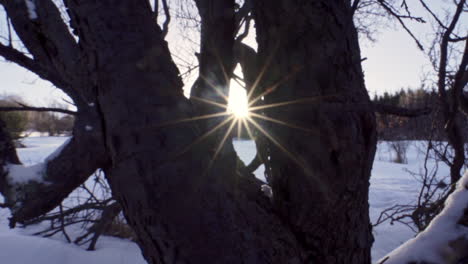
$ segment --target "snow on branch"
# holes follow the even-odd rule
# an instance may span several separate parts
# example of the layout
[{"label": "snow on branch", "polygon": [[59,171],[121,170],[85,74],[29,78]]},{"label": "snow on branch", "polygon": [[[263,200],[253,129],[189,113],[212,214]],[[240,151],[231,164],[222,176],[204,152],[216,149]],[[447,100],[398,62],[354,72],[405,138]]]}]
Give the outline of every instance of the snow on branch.
[{"label": "snow on branch", "polygon": [[0,107],[0,112],[20,111],[24,111],[43,112],[55,112],[72,115],[76,115],[78,113],[77,112],[65,109],[58,108],[40,107],[32,107],[22,104],[21,105],[23,106],[17,107]]},{"label": "snow on branch", "polygon": [[435,217],[427,229],[420,233],[414,238],[409,240],[382,259],[377,263],[382,264],[430,263],[450,264],[467,263],[462,261],[468,260],[468,169],[464,175],[457,183],[457,188],[448,198],[445,204],[445,207],[439,215]]}]

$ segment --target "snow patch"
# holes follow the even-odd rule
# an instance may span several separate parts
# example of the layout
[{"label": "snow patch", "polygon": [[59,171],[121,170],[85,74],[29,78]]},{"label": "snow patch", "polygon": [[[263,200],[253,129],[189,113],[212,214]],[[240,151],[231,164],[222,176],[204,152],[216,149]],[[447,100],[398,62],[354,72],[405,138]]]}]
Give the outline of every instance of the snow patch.
[{"label": "snow patch", "polygon": [[71,136],[70,138],[67,138],[64,143],[63,143],[53,152],[48,156],[45,158],[45,162],[46,162],[50,161],[54,159],[58,156],[59,156],[63,149],[68,145],[71,140]]},{"label": "snow patch", "polygon": [[34,2],[34,0],[25,0],[26,8],[27,6],[28,15],[29,19],[33,20],[38,18],[38,16],[36,10],[36,6]]},{"label": "snow patch", "polygon": [[416,237],[409,240],[379,261],[379,263],[392,264],[408,263],[412,262],[423,263],[452,263],[447,261],[460,254],[451,244],[459,242],[466,243],[468,239],[468,227],[458,224],[468,204],[468,169],[462,178],[458,181],[456,190],[448,197],[444,208],[440,214],[434,218],[430,225],[423,232],[419,233]]},{"label": "snow patch", "polygon": [[20,165],[12,164],[6,165],[5,168],[8,172],[8,182],[13,185],[18,184],[25,184],[32,181],[36,182],[43,183],[44,181],[43,177],[45,169],[45,163],[42,162],[35,165],[29,166]]}]

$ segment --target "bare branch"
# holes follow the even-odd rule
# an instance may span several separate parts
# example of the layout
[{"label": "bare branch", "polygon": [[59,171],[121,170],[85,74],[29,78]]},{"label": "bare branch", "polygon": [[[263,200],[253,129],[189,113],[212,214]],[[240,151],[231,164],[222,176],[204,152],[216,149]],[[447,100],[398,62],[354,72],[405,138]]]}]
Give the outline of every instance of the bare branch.
[{"label": "bare branch", "polygon": [[439,25],[439,26],[443,28],[447,28],[432,10],[432,8],[431,10],[427,4],[426,4],[424,0],[419,0],[421,4],[431,15],[436,21]]},{"label": "bare branch", "polygon": [[23,53],[17,50],[10,46],[6,46],[0,43],[0,55],[7,60],[17,64],[36,74],[41,78],[49,81],[58,87],[65,88],[69,86],[67,82],[60,77],[56,72],[46,68],[33,59],[30,58]]},{"label": "bare branch", "polygon": [[67,114],[72,115],[77,115],[77,112],[69,110],[58,108],[38,107],[20,106],[22,107],[0,107],[0,112],[20,111],[25,111],[44,112],[55,112]]},{"label": "bare branch", "polygon": [[164,13],[165,13],[165,20],[163,24],[162,35],[163,38],[165,38],[168,32],[168,28],[171,18],[169,7],[167,1],[168,0],[162,0]]},{"label": "bare branch", "polygon": [[450,37],[449,40],[451,42],[455,42],[466,41],[468,38],[468,36],[464,36],[466,37],[456,37],[454,38]]},{"label": "bare branch", "polygon": [[155,0],[153,1],[154,5],[154,9],[153,14],[155,21],[157,20],[159,9],[159,0]]},{"label": "bare branch", "polygon": [[118,215],[122,210],[122,208],[118,202],[114,202],[106,207],[103,211],[100,218],[99,222],[95,224],[94,228],[93,228],[95,233],[94,234],[91,240],[91,242],[88,248],[88,250],[95,250],[95,247],[97,240],[99,237]]},{"label": "bare branch", "polygon": [[413,39],[416,43],[419,49],[423,51],[424,49],[423,45],[420,42],[406,25],[403,20],[404,19],[406,18],[414,20],[421,23],[425,23],[425,22],[421,17],[417,17],[402,15],[398,14],[392,7],[387,4],[385,0],[378,0],[378,1],[381,5],[388,13],[396,18],[403,28]]},{"label": "bare branch", "polygon": [[249,13],[251,12],[252,8],[251,0],[245,0],[243,5],[235,14],[235,24],[238,32],[241,26],[241,21],[248,16]]},{"label": "bare branch", "polygon": [[12,35],[11,24],[10,19],[6,14],[6,21],[8,33],[8,42],[10,47],[12,47]]},{"label": "bare branch", "polygon": [[[4,7],[13,27],[16,33],[26,48],[32,55],[36,63],[48,68],[48,72],[54,72],[56,76],[75,76],[79,65],[80,50],[74,38],[69,31],[67,26],[61,18],[60,12],[55,4],[50,0],[42,0],[36,2],[36,17],[30,18],[29,14],[24,1],[10,1],[0,0],[0,4]],[[69,95],[73,95],[69,87],[56,85],[57,87],[64,90]]]},{"label": "bare branch", "polygon": [[237,43],[238,42],[240,42],[248,35],[251,23],[252,17],[248,16],[245,19],[244,31],[236,38]]},{"label": "bare branch", "polygon": [[360,1],[361,0],[354,0],[353,4],[352,2],[351,11],[351,13],[353,16],[358,8]]}]

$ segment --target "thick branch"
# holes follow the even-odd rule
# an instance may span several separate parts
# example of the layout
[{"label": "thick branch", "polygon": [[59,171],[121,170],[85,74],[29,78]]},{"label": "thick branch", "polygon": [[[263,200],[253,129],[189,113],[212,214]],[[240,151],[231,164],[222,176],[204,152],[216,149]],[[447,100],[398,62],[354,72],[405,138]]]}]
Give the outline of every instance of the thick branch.
[{"label": "thick branch", "polygon": [[[0,190],[5,197],[6,205],[12,210],[12,217],[9,224],[14,227],[17,222],[23,223],[44,214],[58,206],[70,193],[80,185],[99,168],[105,167],[108,162],[99,126],[93,119],[78,117],[75,125],[74,136],[55,157],[52,156],[46,159],[42,170],[39,177],[26,182],[20,181],[15,178],[14,167],[1,167]],[[5,159],[3,150],[0,152],[5,160],[0,161],[2,165],[19,164],[18,160]],[[90,124],[95,126],[92,131],[85,129],[83,120],[87,120],[85,124]],[[9,144],[9,139],[1,136],[2,144]],[[4,126],[0,130],[4,134]]]},{"label": "thick branch", "polygon": [[92,229],[95,231],[90,244],[88,248],[88,250],[95,250],[95,246],[97,242],[97,240],[106,230],[112,222],[118,215],[122,210],[122,208],[118,202],[114,202],[104,208],[100,218],[99,222],[94,225]]},{"label": "thick branch", "polygon": [[162,37],[165,38],[168,32],[168,28],[171,18],[169,7],[167,1],[168,0],[162,0],[164,13],[165,13],[165,20],[163,24],[162,31]]},{"label": "thick branch", "polygon": [[238,32],[239,31],[242,24],[242,20],[248,19],[247,18],[249,13],[251,12],[252,8],[251,0],[246,0],[243,5],[235,14],[235,18],[236,32]]},{"label": "thick branch", "polygon": [[68,83],[64,80],[54,71],[48,68],[44,67],[36,61],[28,57],[23,53],[17,50],[10,46],[6,46],[0,43],[0,56],[1,56],[8,61],[15,63],[20,66],[25,68],[30,71],[36,74],[41,78],[49,81],[58,87],[69,87]]},{"label": "thick branch", "polygon": [[[25,1],[12,1],[0,0],[0,2],[4,7],[18,36],[24,45],[34,58],[35,62],[43,67],[47,67],[49,72],[53,72],[65,78],[73,78],[76,74],[79,64],[80,51],[75,40],[68,30],[67,26],[62,19],[59,10],[51,0],[47,0],[35,1],[35,16],[32,16],[26,5]],[[57,86],[73,98],[75,97],[69,87]]]},{"label": "thick branch", "polygon": [[228,86],[230,77],[232,70],[232,54],[234,42],[235,23],[234,18],[234,1],[228,0],[218,1],[210,0],[197,0],[195,1],[201,17],[201,31],[200,66],[199,70],[203,85],[199,85],[196,89],[191,91],[192,95],[205,98],[210,97],[210,99],[221,103],[225,103],[225,97],[228,93]]},{"label": "thick branch", "polygon": [[[438,84],[439,100],[441,104],[445,124],[444,129],[447,134],[448,140],[454,151],[454,156],[452,165],[450,167],[451,182],[453,183],[457,182],[460,177],[460,174],[465,162],[464,134],[457,118],[459,101],[456,97],[456,89],[463,89],[463,87],[458,87],[461,81],[454,81],[456,86],[452,95],[454,98],[449,99],[447,95],[446,88],[448,53],[450,37],[458,22],[466,2],[466,0],[462,0],[457,4],[457,8],[450,24],[444,33],[440,45],[440,54],[438,74]],[[464,73],[465,69],[460,69],[456,77],[459,80],[461,80]],[[462,62],[466,68],[467,59],[465,55]],[[461,91],[458,92],[460,95]]]},{"label": "thick branch", "polygon": [[[241,42],[249,33],[249,31],[251,23],[252,17],[248,16],[246,17],[245,18],[244,27],[244,31],[240,34],[237,36],[236,40],[237,42]],[[236,30],[238,31],[241,29],[239,28]]]},{"label": "thick branch", "polygon": [[[241,67],[247,92],[250,93],[251,89],[259,75],[259,72],[257,62],[257,54],[254,49],[247,45],[237,40],[234,45],[234,62],[235,64],[239,63]],[[255,88],[259,91],[261,89]]]},{"label": "thick branch", "polygon": [[449,109],[448,102],[446,98],[446,83],[448,51],[448,44],[450,39],[450,35],[451,35],[460,17],[463,7],[465,0],[461,0],[458,5],[453,18],[449,26],[443,35],[440,47],[439,71],[438,74],[438,88],[439,94],[442,99],[442,102],[445,109]]},{"label": "thick branch", "polygon": [[459,96],[459,102],[461,111],[467,116],[468,116],[468,95],[466,95],[462,94],[460,98]]},{"label": "thick branch", "polygon": [[465,43],[465,47],[463,57],[458,70],[455,77],[453,88],[453,92],[454,100],[458,105],[458,106],[463,113],[468,116],[468,99],[463,91],[464,87],[468,84],[468,69],[467,71],[468,63],[468,39]]}]

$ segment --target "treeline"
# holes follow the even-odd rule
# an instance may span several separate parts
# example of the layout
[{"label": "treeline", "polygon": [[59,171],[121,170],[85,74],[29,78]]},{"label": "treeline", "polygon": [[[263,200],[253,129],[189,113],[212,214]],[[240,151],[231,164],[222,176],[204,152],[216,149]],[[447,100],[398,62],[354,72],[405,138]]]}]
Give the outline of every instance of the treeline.
[{"label": "treeline", "polygon": [[[30,133],[37,132],[45,133],[50,136],[66,135],[71,133],[74,121],[74,116],[59,113],[51,112],[16,111],[0,111],[0,119],[5,123],[8,130],[13,138],[16,139],[26,136]],[[25,103],[20,97],[14,96],[3,96],[0,100],[0,107],[20,107]],[[61,108],[67,108],[63,104],[53,103],[48,106],[50,107]]]},{"label": "treeline", "polygon": [[[435,140],[445,140],[446,136],[443,128],[444,124],[442,114],[439,108],[438,92],[434,91],[430,91],[423,89],[403,89],[394,93],[385,93],[381,95],[375,95],[373,99],[374,103],[382,104],[413,109],[429,108],[432,110],[430,114],[410,118],[392,115],[376,113],[377,121],[377,128],[379,139],[384,140],[426,140],[431,138]],[[465,129],[468,129],[468,123],[466,118],[459,116],[461,123]],[[452,92],[449,89],[448,93]]]}]

